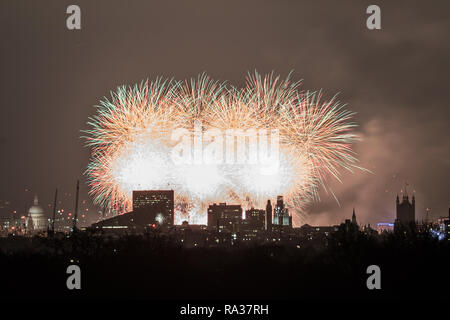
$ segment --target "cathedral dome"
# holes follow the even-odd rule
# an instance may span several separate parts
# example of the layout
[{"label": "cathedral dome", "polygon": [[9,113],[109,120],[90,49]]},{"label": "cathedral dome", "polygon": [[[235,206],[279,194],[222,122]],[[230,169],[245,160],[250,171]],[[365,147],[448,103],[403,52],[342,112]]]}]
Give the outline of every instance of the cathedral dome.
[{"label": "cathedral dome", "polygon": [[36,195],[34,199],[34,203],[33,204],[29,209],[28,211],[27,228],[29,231],[44,231],[47,225],[47,220],[45,217],[43,208],[39,205],[37,195]]},{"label": "cathedral dome", "polygon": [[33,205],[29,208],[28,212],[29,216],[35,217],[34,216],[38,217],[39,216],[43,216],[44,212],[44,211],[40,205],[39,205],[38,201],[38,197],[36,196],[35,196]]}]

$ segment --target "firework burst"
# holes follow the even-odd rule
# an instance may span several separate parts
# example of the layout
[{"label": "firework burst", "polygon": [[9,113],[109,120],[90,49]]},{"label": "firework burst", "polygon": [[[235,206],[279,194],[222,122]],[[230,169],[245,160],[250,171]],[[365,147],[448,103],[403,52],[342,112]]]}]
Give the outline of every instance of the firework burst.
[{"label": "firework burst", "polygon": [[[284,195],[288,206],[294,214],[294,225],[300,223],[304,206],[317,199],[320,186],[326,188],[327,177],[339,178],[342,169],[351,171],[358,167],[355,155],[351,148],[357,137],[352,131],[356,125],[352,122],[353,113],[349,111],[334,97],[330,100],[324,100],[321,92],[310,92],[299,89],[300,82],[292,82],[289,75],[285,80],[271,74],[264,77],[257,73],[247,76],[247,86],[241,89],[211,79],[203,74],[192,80],[183,82],[159,78],[151,82],[144,82],[133,87],[120,87],[97,106],[97,114],[89,119],[90,129],[84,131],[87,146],[92,150],[91,159],[86,172],[91,188],[90,192],[96,204],[112,207],[123,212],[131,209],[132,190],[173,189],[176,195],[176,222],[187,219],[192,223],[206,223],[206,206],[212,202],[227,201],[262,207],[269,198]],[[274,172],[267,164],[245,162],[241,163],[210,162],[175,164],[171,153],[177,142],[172,135],[174,130],[182,128],[194,133],[188,139],[195,142],[195,125],[200,122],[202,126],[199,133],[204,141],[203,149],[218,136],[208,138],[205,134],[213,129],[222,132],[229,130],[240,130],[244,132],[276,131],[279,135],[277,168]],[[238,155],[250,157],[244,149]],[[203,160],[208,156],[203,152]]]}]

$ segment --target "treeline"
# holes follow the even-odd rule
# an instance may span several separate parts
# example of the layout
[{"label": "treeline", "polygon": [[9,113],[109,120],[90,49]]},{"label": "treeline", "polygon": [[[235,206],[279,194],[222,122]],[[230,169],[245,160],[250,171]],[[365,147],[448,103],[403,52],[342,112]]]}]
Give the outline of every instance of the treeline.
[{"label": "treeline", "polygon": [[[19,297],[60,298],[141,298],[164,299],[231,299],[248,298],[252,299],[343,298],[445,298],[450,296],[448,271],[450,267],[450,247],[447,240],[439,242],[425,234],[414,232],[399,232],[378,236],[372,236],[356,230],[341,229],[329,238],[323,246],[288,246],[269,244],[236,245],[230,248],[183,248],[162,235],[126,236],[117,239],[106,237],[96,237],[80,232],[68,237],[40,238],[13,238],[0,239],[0,264],[3,276],[2,287],[9,298]],[[76,263],[81,269],[82,288],[79,292],[66,289],[66,267]],[[381,290],[368,290],[366,284],[368,265],[378,265],[381,270]]]}]

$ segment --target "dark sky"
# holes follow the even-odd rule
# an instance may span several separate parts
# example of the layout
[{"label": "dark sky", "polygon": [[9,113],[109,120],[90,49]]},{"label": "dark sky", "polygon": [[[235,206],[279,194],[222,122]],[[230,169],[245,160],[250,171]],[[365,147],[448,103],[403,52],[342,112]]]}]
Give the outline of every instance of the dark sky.
[{"label": "dark sky", "polygon": [[[284,76],[294,68],[294,79],[303,79],[303,89],[323,89],[328,97],[340,91],[340,99],[348,103],[350,109],[357,112],[356,119],[362,139],[356,146],[362,166],[372,170],[373,174],[358,172],[352,175],[344,174],[343,183],[331,183],[341,205],[324,193],[322,202],[308,208],[309,224],[336,223],[351,215],[351,208],[356,207],[358,219],[364,223],[394,220],[395,196],[406,180],[416,192],[417,203],[416,216],[422,218],[425,207],[430,207],[434,217],[446,215],[450,201],[449,175],[450,159],[448,127],[450,92],[449,83],[450,60],[450,1],[376,1],[382,12],[382,30],[370,31],[365,27],[367,1],[246,1],[242,0],[136,1],[27,1],[9,0],[0,3],[0,31],[2,40],[0,145],[2,150],[0,199],[12,201],[11,207],[2,210],[3,217],[13,209],[22,210],[31,204],[33,194],[37,193],[45,204],[50,203],[56,186],[63,192],[74,192],[76,178],[82,179],[81,199],[88,199],[83,173],[88,162],[89,151],[80,139],[80,130],[86,128],[87,118],[95,113],[94,105],[118,85],[134,83],[160,75],[181,80],[205,71],[214,79],[227,80],[238,86],[243,85],[247,71],[257,69],[261,74],[272,70]],[[66,6],[77,3],[82,9],[82,31],[66,30]]]}]

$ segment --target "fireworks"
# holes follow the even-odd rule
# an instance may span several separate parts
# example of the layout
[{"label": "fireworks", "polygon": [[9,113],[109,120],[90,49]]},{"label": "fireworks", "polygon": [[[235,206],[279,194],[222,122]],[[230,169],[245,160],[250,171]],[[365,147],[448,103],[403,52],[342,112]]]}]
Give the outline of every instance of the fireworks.
[{"label": "fireworks", "polygon": [[[352,121],[353,112],[348,111],[334,96],[330,101],[323,100],[321,92],[300,91],[299,82],[291,82],[290,77],[282,79],[271,74],[265,77],[256,73],[248,77],[246,87],[241,89],[210,79],[205,74],[186,82],[158,79],[130,87],[120,87],[97,107],[97,114],[88,121],[90,129],[84,131],[87,145],[92,149],[91,160],[86,171],[95,203],[116,208],[120,211],[130,210],[132,190],[174,189],[176,197],[176,223],[187,219],[192,223],[206,223],[206,206],[213,202],[238,202],[247,206],[264,207],[267,199],[273,199],[278,195],[284,195],[287,205],[294,214],[294,224],[299,224],[305,204],[318,199],[318,189],[325,186],[329,176],[339,179],[341,169],[352,171],[358,165],[351,148],[357,137],[352,131],[355,125]],[[183,161],[175,161],[181,153]]]}]

